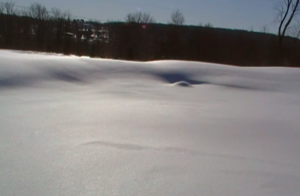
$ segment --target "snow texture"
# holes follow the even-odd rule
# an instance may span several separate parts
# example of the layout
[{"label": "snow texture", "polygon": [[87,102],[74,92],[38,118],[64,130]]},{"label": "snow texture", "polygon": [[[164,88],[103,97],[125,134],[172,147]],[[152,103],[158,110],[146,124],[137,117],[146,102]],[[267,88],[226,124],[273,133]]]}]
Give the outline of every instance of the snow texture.
[{"label": "snow texture", "polygon": [[85,196],[123,196],[128,195],[151,196],[180,196],[185,195],[194,196],[231,196],[235,195],[248,196],[260,195],[269,196],[295,196],[300,194],[300,69],[290,68],[244,68],[206,63],[178,61],[132,62],[47,54],[0,50],[0,195],[11,196],[58,196],[80,195]]}]

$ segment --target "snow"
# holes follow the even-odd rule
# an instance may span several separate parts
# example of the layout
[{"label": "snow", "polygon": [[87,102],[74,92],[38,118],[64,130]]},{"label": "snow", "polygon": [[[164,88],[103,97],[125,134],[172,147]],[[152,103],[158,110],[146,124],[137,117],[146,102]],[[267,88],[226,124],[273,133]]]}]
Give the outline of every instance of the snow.
[{"label": "snow", "polygon": [[88,196],[109,195],[174,196],[191,195],[212,196],[217,195],[230,196],[235,195],[294,196],[300,194],[300,120],[300,69],[292,68],[244,68],[206,63],[175,61],[136,62],[82,58],[72,56],[0,50],[0,194],[8,196],[27,196],[81,195]]}]

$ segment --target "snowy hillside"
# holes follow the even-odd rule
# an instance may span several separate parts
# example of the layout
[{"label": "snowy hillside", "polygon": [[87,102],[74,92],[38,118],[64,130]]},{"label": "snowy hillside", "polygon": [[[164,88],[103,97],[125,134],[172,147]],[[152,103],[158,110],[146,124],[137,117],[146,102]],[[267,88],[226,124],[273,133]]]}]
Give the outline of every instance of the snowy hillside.
[{"label": "snowy hillside", "polygon": [[46,54],[38,54],[14,51],[0,50],[0,195],[11,196],[51,196],[64,195],[99,196],[127,196],[131,195],[148,196],[200,196],[231,196],[235,195],[248,196],[300,196],[300,69],[286,68],[242,68],[216,64],[176,61],[160,61],[143,63],[111,60],[102,60]]}]

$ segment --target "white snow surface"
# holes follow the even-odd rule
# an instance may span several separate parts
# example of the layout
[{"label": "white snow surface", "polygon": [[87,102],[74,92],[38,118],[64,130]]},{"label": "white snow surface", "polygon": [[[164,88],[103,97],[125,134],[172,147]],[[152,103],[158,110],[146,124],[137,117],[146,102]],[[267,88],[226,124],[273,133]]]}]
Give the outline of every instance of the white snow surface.
[{"label": "white snow surface", "polygon": [[111,196],[177,196],[237,196],[300,196],[300,69],[292,68],[246,68],[206,63],[177,61],[132,62],[24,52],[4,50],[0,51],[0,195],[7,196]]}]

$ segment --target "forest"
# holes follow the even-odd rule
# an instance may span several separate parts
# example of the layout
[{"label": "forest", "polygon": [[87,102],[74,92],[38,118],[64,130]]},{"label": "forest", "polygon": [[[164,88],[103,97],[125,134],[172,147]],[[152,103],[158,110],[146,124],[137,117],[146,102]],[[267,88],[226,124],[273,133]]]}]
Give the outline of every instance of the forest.
[{"label": "forest", "polygon": [[156,23],[154,19],[148,13],[138,13],[128,14],[125,21],[119,22],[108,22],[102,23],[95,21],[73,18],[70,12],[65,12],[55,8],[49,10],[43,5],[36,3],[32,4],[28,9],[17,8],[13,3],[0,3],[0,49],[7,49],[31,51],[55,53],[62,53],[66,55],[88,56],[93,57],[129,60],[136,61],[146,61],[170,59],[211,62],[241,66],[279,66],[300,67],[300,40],[296,37],[291,37],[287,36],[278,43],[278,36],[271,33],[219,28],[210,25],[200,26],[193,26],[183,25],[184,19],[177,10],[173,15],[174,23],[166,24]]}]

